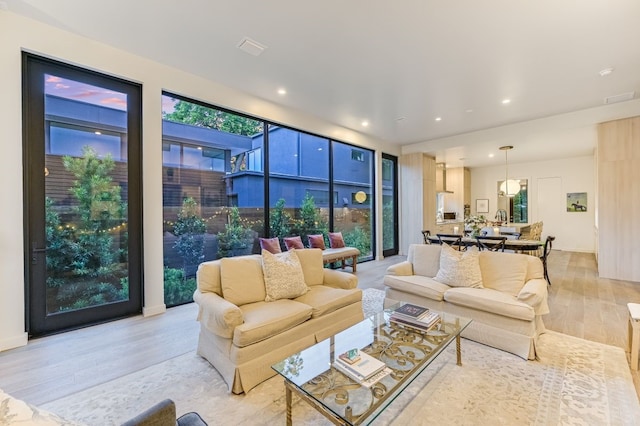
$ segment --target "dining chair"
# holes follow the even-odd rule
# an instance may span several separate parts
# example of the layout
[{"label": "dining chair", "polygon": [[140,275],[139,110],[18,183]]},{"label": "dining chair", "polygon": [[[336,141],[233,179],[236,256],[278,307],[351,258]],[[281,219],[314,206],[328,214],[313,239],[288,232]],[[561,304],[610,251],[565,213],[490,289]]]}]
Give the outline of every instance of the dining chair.
[{"label": "dining chair", "polygon": [[548,283],[548,285],[551,285],[547,269],[547,261],[548,255],[549,255],[552,248],[552,243],[555,239],[555,236],[547,236],[547,237],[544,245],[542,257],[541,255],[540,258],[543,264],[544,274],[544,276]]},{"label": "dining chair", "polygon": [[444,234],[438,233],[437,236],[440,244],[445,243],[453,247],[455,247],[460,251],[466,250],[466,247],[462,243],[462,235],[456,234]]},{"label": "dining chair", "polygon": [[505,248],[506,236],[477,236],[476,240],[479,251],[485,250],[490,251],[500,251],[504,252]]},{"label": "dining chair", "polygon": [[423,237],[424,243],[425,244],[431,244],[431,242],[429,239],[429,238],[431,235],[430,230],[422,230],[421,232]]}]

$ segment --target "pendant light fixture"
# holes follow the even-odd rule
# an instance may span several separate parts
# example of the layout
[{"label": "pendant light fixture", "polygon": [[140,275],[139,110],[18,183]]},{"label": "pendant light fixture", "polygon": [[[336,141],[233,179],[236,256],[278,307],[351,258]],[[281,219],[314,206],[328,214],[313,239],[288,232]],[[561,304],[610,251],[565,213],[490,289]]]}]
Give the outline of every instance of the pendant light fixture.
[{"label": "pendant light fixture", "polygon": [[517,180],[509,179],[508,174],[508,151],[514,148],[511,146],[503,146],[498,149],[505,151],[505,178],[504,182],[500,186],[500,191],[504,196],[511,197],[517,195],[520,190],[520,182]]}]

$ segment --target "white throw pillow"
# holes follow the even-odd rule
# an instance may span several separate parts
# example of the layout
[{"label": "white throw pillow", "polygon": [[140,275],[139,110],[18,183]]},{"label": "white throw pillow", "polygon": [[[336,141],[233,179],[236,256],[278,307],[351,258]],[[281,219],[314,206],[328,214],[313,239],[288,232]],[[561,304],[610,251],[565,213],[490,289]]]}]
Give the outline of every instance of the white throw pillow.
[{"label": "white throw pillow", "polygon": [[266,294],[265,301],[269,302],[284,299],[294,298],[305,294],[308,290],[301,265],[295,249],[276,255],[262,249],[262,262]]},{"label": "white throw pillow", "polygon": [[475,247],[471,247],[465,251],[458,251],[452,248],[447,244],[443,244],[440,256],[440,268],[434,280],[453,287],[468,287],[483,288],[482,280],[482,276],[479,263],[479,250]]}]

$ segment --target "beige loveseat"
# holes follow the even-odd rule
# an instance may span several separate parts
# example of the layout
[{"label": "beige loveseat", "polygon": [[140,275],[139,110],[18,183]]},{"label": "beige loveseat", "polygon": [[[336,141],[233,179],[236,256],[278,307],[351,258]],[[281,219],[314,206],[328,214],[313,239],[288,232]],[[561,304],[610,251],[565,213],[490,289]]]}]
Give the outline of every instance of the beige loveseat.
[{"label": "beige loveseat", "polygon": [[[265,301],[267,295],[261,255],[253,255],[228,258],[202,263],[197,272],[197,289],[194,294],[194,300],[199,306],[198,319],[201,325],[197,352],[214,366],[228,384],[230,391],[237,394],[247,391],[276,374],[270,367],[285,358],[331,336],[363,319],[362,302],[362,291],[356,288],[358,281],[356,275],[324,268],[321,249],[292,250],[299,260],[304,281],[303,286],[307,291],[299,297]],[[288,256],[291,251],[275,255],[277,257]]]},{"label": "beige loveseat", "polygon": [[[473,319],[471,325],[462,333],[463,337],[515,354],[525,359],[535,359],[537,337],[546,330],[541,316],[549,312],[547,300],[547,286],[541,261],[538,257],[521,254],[485,251],[458,252],[455,256],[463,256],[472,262],[474,256],[481,276],[481,283],[459,278],[472,273],[465,272],[448,285],[433,279],[442,275],[441,266],[441,252],[446,249],[445,260],[452,250],[449,246],[414,244],[409,249],[407,260],[389,267],[384,278],[387,299],[410,302],[433,309]],[[452,262],[448,260],[445,269],[451,268]]]}]

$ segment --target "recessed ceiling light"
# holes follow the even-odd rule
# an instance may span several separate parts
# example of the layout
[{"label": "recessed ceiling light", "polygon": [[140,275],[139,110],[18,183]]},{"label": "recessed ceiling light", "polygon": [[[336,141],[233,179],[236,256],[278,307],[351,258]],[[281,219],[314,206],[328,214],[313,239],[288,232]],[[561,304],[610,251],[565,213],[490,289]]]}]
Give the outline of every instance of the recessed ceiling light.
[{"label": "recessed ceiling light", "polygon": [[603,77],[606,76],[610,75],[614,70],[614,68],[610,67],[611,68],[606,68],[599,71],[599,75]]},{"label": "recessed ceiling light", "polygon": [[369,126],[369,122],[365,120],[366,121],[362,121],[361,125],[364,127],[368,127]]},{"label": "recessed ceiling light", "polygon": [[493,158],[494,156],[493,152],[492,154],[491,152],[488,156],[489,158]]},{"label": "recessed ceiling light", "polygon": [[442,118],[441,117],[437,117],[436,116],[435,121],[439,121],[438,122],[442,120]]},{"label": "recessed ceiling light", "polygon": [[282,88],[279,88],[277,92],[280,95],[286,95],[287,93],[286,89]]},{"label": "recessed ceiling light", "polygon": [[500,102],[505,105],[510,103],[512,101],[509,99],[504,99]]},{"label": "recessed ceiling light", "polygon": [[103,134],[99,131],[95,131],[94,134],[99,135]]},{"label": "recessed ceiling light", "polygon": [[473,109],[466,109],[465,112],[468,113],[472,113],[473,111]]}]

